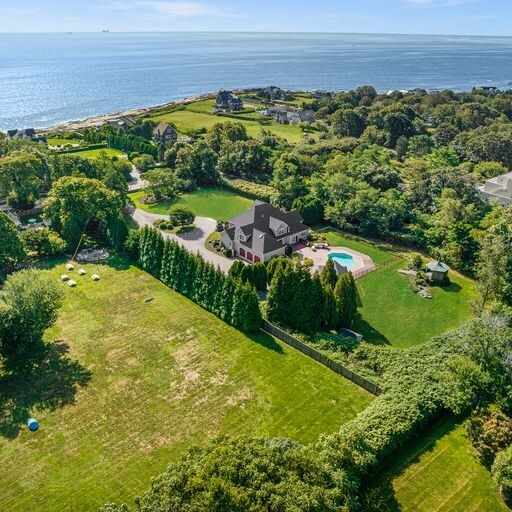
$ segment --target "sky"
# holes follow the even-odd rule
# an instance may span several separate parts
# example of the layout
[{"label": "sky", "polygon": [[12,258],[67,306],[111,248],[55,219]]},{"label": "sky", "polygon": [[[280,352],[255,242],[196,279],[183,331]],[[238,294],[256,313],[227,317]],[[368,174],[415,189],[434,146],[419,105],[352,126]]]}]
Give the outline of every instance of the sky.
[{"label": "sky", "polygon": [[144,0],[26,0],[20,1],[0,0],[0,32],[94,32],[103,30],[116,31],[193,31],[324,32],[471,35],[512,36],[512,0],[249,0],[192,0],[188,1]]}]

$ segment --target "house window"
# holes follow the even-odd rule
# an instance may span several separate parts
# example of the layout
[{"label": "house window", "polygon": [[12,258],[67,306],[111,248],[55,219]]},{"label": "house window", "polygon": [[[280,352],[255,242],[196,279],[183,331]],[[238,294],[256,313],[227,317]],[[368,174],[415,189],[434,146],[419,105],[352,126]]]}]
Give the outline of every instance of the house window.
[{"label": "house window", "polygon": [[245,257],[245,250],[242,248],[240,248],[239,251],[239,253],[241,257]]},{"label": "house window", "polygon": [[246,256],[247,260],[252,261],[253,261],[253,255],[252,253],[248,251],[246,254]]},{"label": "house window", "polygon": [[256,263],[261,262],[261,261],[260,257],[255,255],[254,258],[254,262]]},{"label": "house window", "polygon": [[242,241],[246,241],[246,236],[242,233],[240,233],[239,236],[239,240]]}]

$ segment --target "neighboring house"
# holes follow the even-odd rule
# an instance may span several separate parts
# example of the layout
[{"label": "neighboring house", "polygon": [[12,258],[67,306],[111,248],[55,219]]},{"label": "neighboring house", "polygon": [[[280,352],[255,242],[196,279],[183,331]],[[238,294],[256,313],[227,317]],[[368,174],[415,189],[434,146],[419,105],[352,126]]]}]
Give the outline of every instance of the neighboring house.
[{"label": "neighboring house", "polygon": [[286,246],[296,243],[300,240],[306,240],[309,233],[309,227],[304,224],[302,217],[298,211],[287,212],[276,208],[267,203],[256,200],[249,209],[229,221],[228,226],[220,235],[222,245],[226,248],[231,249],[235,255],[249,262],[266,262],[275,256],[285,255]]},{"label": "neighboring house", "polygon": [[234,95],[232,91],[220,90],[217,96],[215,105],[216,109],[220,110],[239,111],[243,109],[243,103],[242,99]]},{"label": "neighboring house", "polygon": [[43,145],[47,146],[45,138],[37,135],[35,129],[31,128],[20,130],[8,130],[6,136],[7,134],[7,139],[23,139],[30,140],[34,142],[37,142]]},{"label": "neighboring house", "polygon": [[119,128],[128,128],[136,125],[138,122],[134,119],[130,117],[121,117],[121,118],[110,120],[106,122],[115,130]]},{"label": "neighboring house", "polygon": [[35,129],[31,128],[27,128],[29,129],[18,130],[16,129],[7,131],[7,138],[10,139],[28,139],[32,140],[36,137],[36,133]]},{"label": "neighboring house", "polygon": [[170,125],[161,121],[155,128],[153,132],[153,140],[156,145],[162,143],[166,145],[171,145],[178,141],[178,136],[176,130]]},{"label": "neighboring house", "polygon": [[269,86],[257,91],[263,96],[271,100],[290,100],[294,98],[291,93],[280,88],[276,86]]},{"label": "neighboring house", "polygon": [[506,206],[512,204],[512,171],[487,180],[483,186],[479,187],[481,197],[486,200],[491,201],[495,201]]},{"label": "neighboring house", "polygon": [[270,107],[260,112],[264,115],[275,118],[276,122],[280,124],[288,124],[295,125],[304,122],[314,122],[315,118],[314,112],[310,110],[302,110],[286,105],[279,105]]}]

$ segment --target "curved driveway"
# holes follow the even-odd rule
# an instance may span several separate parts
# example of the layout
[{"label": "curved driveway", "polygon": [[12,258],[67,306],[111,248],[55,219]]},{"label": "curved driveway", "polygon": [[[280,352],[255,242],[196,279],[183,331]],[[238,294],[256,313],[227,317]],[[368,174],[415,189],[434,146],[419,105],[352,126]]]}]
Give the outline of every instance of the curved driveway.
[{"label": "curved driveway", "polygon": [[[207,238],[216,228],[216,221],[210,218],[197,216],[194,221],[195,225],[195,229],[188,233],[178,235],[177,234],[161,232],[165,238],[174,239],[191,252],[200,254],[206,260],[221,268],[224,272],[228,271],[235,260],[218,255],[206,249],[205,244]],[[147,226],[153,226],[155,221],[159,219],[163,219],[168,220],[168,215],[152,214],[136,207],[131,215],[134,220],[140,227]]]}]

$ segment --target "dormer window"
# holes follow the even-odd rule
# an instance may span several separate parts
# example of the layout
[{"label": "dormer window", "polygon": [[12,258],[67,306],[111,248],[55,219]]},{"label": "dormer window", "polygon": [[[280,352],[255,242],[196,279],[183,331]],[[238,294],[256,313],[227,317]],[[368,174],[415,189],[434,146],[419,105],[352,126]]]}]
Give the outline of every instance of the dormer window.
[{"label": "dormer window", "polygon": [[278,230],[278,235],[282,235],[286,233],[286,229],[285,228],[281,228],[279,229]]},{"label": "dormer window", "polygon": [[244,242],[246,241],[246,237],[244,233],[242,232],[240,232],[239,236],[239,240]]}]

